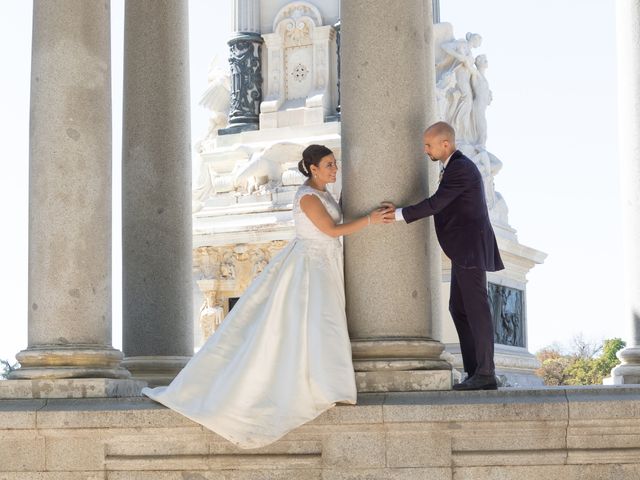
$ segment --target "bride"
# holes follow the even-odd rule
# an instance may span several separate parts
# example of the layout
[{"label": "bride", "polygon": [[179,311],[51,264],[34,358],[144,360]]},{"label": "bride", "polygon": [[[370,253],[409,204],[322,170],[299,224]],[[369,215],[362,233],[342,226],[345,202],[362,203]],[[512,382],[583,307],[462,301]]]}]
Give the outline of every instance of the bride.
[{"label": "bride", "polygon": [[387,208],[380,208],[349,223],[341,223],[342,215],[338,205],[325,186],[336,181],[337,166],[333,152],[323,145],[311,145],[304,150],[299,169],[308,179],[298,190],[292,202],[296,236],[267,266],[248,288],[217,330],[167,387],[144,388],[142,393],[208,428],[242,448],[257,448],[274,442],[293,429],[313,419],[339,402],[356,404],[356,388],[346,321],[342,251],[338,237],[359,231],[371,224],[382,224]]}]

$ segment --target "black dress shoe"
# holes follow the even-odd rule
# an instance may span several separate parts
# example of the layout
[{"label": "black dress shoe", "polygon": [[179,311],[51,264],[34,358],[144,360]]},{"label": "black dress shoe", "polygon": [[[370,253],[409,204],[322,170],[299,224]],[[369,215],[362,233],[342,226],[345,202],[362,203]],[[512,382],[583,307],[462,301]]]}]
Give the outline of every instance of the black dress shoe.
[{"label": "black dress shoe", "polygon": [[461,383],[453,385],[452,389],[458,391],[481,390],[497,390],[498,386],[494,375],[486,375],[476,374]]}]

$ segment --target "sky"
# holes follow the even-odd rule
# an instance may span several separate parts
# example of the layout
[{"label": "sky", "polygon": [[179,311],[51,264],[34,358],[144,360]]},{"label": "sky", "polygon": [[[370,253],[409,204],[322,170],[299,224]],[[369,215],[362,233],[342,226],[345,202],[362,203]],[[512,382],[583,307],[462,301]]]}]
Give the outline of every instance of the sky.
[{"label": "sky", "polygon": [[[441,21],[452,22],[457,39],[469,31],[481,34],[484,42],[475,54],[486,53],[490,65],[486,74],[494,99],[487,111],[488,131],[487,148],[504,163],[494,183],[508,204],[510,224],[518,231],[519,242],[549,254],[544,264],[536,266],[528,276],[527,311],[529,350],[533,352],[553,343],[568,346],[577,334],[594,342],[613,337],[625,337],[628,327],[623,295],[622,223],[617,142],[615,0],[441,0]],[[5,231],[0,237],[0,298],[2,302],[0,332],[0,359],[14,360],[14,355],[27,346],[27,291],[29,106],[32,3],[25,0],[0,0],[0,56],[4,63],[0,83],[0,145],[4,160],[0,184],[0,211]],[[190,20],[191,125],[193,143],[207,130],[207,112],[196,103],[206,87],[208,66],[215,57],[225,62],[231,26],[231,0],[189,0]],[[112,0],[113,187],[113,345],[121,347],[120,167],[121,155],[122,70],[124,0]]]}]

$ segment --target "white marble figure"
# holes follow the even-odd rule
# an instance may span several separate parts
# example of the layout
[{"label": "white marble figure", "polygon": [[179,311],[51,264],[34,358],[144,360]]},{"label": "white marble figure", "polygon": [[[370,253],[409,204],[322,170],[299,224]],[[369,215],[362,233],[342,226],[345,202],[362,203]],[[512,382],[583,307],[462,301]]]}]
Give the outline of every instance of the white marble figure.
[{"label": "white marble figure", "polygon": [[472,120],[474,125],[475,135],[474,143],[482,147],[486,147],[487,131],[486,110],[492,100],[492,93],[485,75],[488,64],[486,55],[478,55],[475,60],[475,69],[472,69],[471,82],[471,86],[473,93],[473,99]]},{"label": "white marble figure", "polygon": [[192,212],[198,211],[213,192],[212,180],[208,170],[203,164],[201,154],[214,148],[219,129],[227,127],[228,121],[228,116],[230,105],[230,73],[228,67],[224,67],[221,61],[216,56],[211,63],[208,75],[208,83],[207,88],[200,98],[199,105],[211,111],[208,129],[204,136],[197,141],[194,146],[195,157],[194,162],[194,171],[198,172],[197,178],[194,182],[194,187],[192,191]]},{"label": "white marble figure", "polygon": [[479,47],[483,38],[477,33],[467,33],[464,39],[455,39],[452,24],[440,23],[435,26],[435,39],[437,47],[435,52],[436,66],[436,97],[440,118],[454,126],[458,145],[461,151],[477,165],[483,177],[487,204],[491,218],[494,223],[510,229],[508,221],[508,208],[502,196],[495,191],[494,180],[503,163],[486,149],[487,131],[486,110],[492,101],[492,94],[485,73],[488,67],[487,55],[478,55],[475,59],[472,50]]},{"label": "white marble figure", "polygon": [[445,77],[453,75],[455,79],[457,93],[455,101],[451,103],[446,111],[447,120],[455,128],[457,138],[467,140],[475,137],[475,127],[472,117],[473,104],[474,100],[471,84],[471,78],[474,73],[475,67],[472,49],[481,46],[482,39],[480,35],[472,33],[467,33],[466,40],[454,40],[442,43],[439,47],[448,55],[436,67],[438,74],[438,84]]},{"label": "white marble figure", "polygon": [[205,292],[205,299],[200,309],[200,326],[202,331],[203,337],[205,340],[212,335],[222,322],[224,318],[224,309],[216,300],[216,290]]},{"label": "white marble figure", "polygon": [[[233,173],[235,186],[251,193],[256,190],[261,186],[267,184],[281,184],[284,173],[286,169],[284,163],[290,163],[292,158],[297,159],[301,158],[302,152],[307,145],[290,142],[280,142],[272,145],[261,151],[256,152],[252,154],[248,162],[238,165]],[[300,185],[304,180],[300,174]]]},{"label": "white marble figure", "polygon": [[436,88],[436,100],[440,119],[444,119],[449,118],[448,110],[450,105],[457,105],[458,101],[460,97],[460,93],[456,86],[456,78],[454,72],[448,71],[443,74],[441,78],[437,81]]}]

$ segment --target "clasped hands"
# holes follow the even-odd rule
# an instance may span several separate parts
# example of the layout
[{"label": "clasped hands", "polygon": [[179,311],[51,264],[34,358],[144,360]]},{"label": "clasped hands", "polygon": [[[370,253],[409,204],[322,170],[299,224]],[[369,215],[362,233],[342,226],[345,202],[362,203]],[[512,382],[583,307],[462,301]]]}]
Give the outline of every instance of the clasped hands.
[{"label": "clasped hands", "polygon": [[370,223],[375,224],[386,224],[395,222],[395,213],[396,207],[390,202],[382,202],[380,207],[373,211],[369,215]]}]

